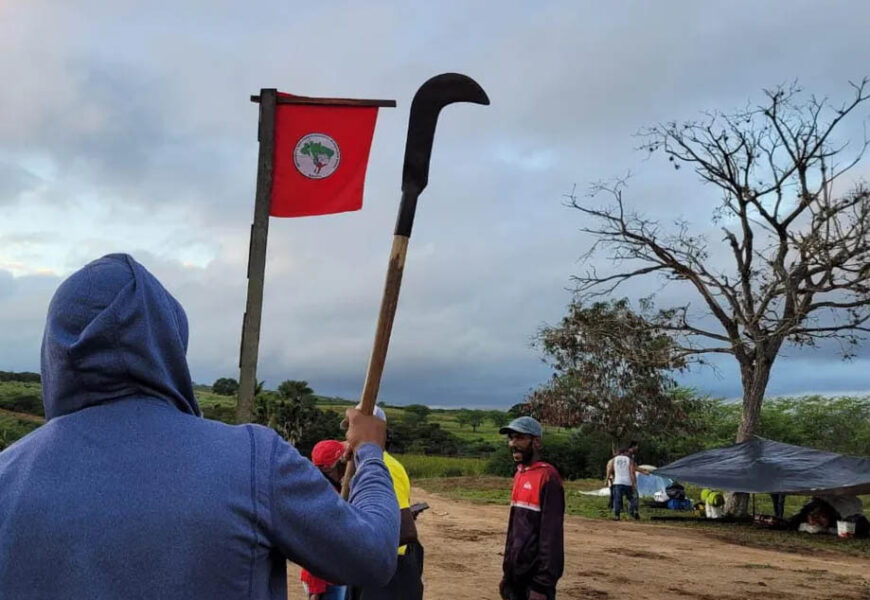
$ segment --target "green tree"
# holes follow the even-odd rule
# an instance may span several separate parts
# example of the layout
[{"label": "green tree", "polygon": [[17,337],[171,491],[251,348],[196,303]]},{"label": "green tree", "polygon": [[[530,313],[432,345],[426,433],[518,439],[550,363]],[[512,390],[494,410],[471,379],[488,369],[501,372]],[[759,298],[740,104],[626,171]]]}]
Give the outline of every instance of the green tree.
[{"label": "green tree", "polygon": [[418,404],[404,406],[403,413],[403,421],[410,423],[425,423],[432,410],[427,406]]},{"label": "green tree", "polygon": [[237,394],[239,386],[238,380],[232,378],[220,377],[212,384],[212,390],[215,394],[229,396],[233,396]]},{"label": "green tree", "polygon": [[309,386],[307,381],[291,380],[284,380],[278,387],[277,391],[282,399],[290,401],[300,401],[309,399],[314,403],[314,392]]},{"label": "green tree", "polygon": [[866,455],[870,450],[870,398],[808,396],[795,398],[781,398],[767,401],[761,415],[761,434],[766,437],[787,443],[806,446],[828,451],[856,455]]},{"label": "green tree", "polygon": [[476,432],[478,427],[483,423],[485,415],[484,411],[477,410],[461,409],[457,415],[456,419],[460,426],[465,425],[471,426],[473,431]]},{"label": "green tree", "polygon": [[458,454],[463,449],[463,443],[455,436],[449,432],[442,429],[438,423],[410,423],[403,420],[390,424],[391,450],[401,454],[410,452],[450,456]]},{"label": "green tree", "polygon": [[310,456],[311,451],[314,445],[321,440],[332,439],[336,439],[343,440],[343,433],[340,428],[342,416],[335,411],[315,409],[309,415],[308,420],[298,440],[294,444],[299,452],[306,456]]},{"label": "green tree", "polygon": [[686,431],[686,403],[692,401],[691,397],[680,396],[671,372],[683,367],[685,363],[674,356],[674,346],[671,338],[650,328],[641,316],[632,311],[627,299],[583,306],[577,299],[570,305],[568,313],[557,327],[544,327],[538,334],[538,343],[555,372],[550,381],[533,392],[528,399],[530,412],[549,424],[564,427],[574,427],[585,424],[609,436],[614,447],[646,431],[653,430],[677,434]]},{"label": "green tree", "polygon": [[307,428],[318,422],[320,412],[316,407],[316,399],[312,390],[305,381],[287,380],[279,384],[277,392],[264,391],[255,398],[255,414],[257,422],[273,428],[287,441],[295,445],[302,440]]},{"label": "green tree", "polygon": [[512,418],[507,412],[496,410],[488,411],[486,416],[488,420],[492,423],[495,428],[500,428],[508,424],[508,423]]},{"label": "green tree", "polygon": [[529,412],[530,408],[527,402],[522,402],[513,405],[509,408],[507,412],[508,416],[512,419],[517,418],[523,416],[529,416]]}]

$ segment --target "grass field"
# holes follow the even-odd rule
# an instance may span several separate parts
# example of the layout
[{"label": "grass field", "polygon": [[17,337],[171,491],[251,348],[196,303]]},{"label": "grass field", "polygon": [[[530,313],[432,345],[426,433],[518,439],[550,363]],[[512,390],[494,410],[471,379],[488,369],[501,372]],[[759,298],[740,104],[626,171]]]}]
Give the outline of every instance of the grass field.
[{"label": "grass field", "polygon": [[405,468],[410,478],[414,480],[428,478],[458,477],[467,476],[478,476],[483,474],[486,463],[486,459],[475,458],[447,457],[407,454],[396,454],[395,456]]},{"label": "grass field", "polygon": [[[447,410],[443,411],[438,410],[430,414],[427,420],[431,423],[437,423],[445,430],[466,441],[483,441],[500,444],[505,442],[505,437],[498,433],[499,427],[495,426],[491,421],[487,420],[474,430],[468,425],[461,425],[457,419],[458,411]],[[544,426],[545,434],[548,439],[568,437],[571,433],[561,428]],[[393,412],[397,417],[401,417],[402,409],[389,408],[387,413]]]},{"label": "grass field", "polygon": [[[703,529],[708,534],[732,543],[757,547],[767,547],[790,552],[812,552],[816,549],[832,550],[870,558],[870,539],[842,539],[832,536],[807,535],[788,531],[775,531],[758,528],[751,524],[727,524],[712,522],[672,522],[652,520],[652,516],[692,516],[690,511],[674,511],[644,507],[641,499],[641,522],[654,526],[677,526]],[[440,494],[452,498],[477,503],[509,505],[512,479],[488,476],[470,477],[447,477],[417,480],[412,483],[430,492]],[[565,482],[566,502],[566,513],[593,519],[606,519],[612,517],[607,507],[607,498],[583,495],[580,491],[590,491],[602,487],[603,481],[588,479]],[[797,512],[809,498],[804,497],[786,496],[786,517]],[[756,513],[761,514],[773,514],[772,504],[768,495],[756,495]],[[686,485],[687,496],[696,501],[700,498],[700,489],[694,486]],[[864,506],[870,506],[870,496],[862,496]]]}]

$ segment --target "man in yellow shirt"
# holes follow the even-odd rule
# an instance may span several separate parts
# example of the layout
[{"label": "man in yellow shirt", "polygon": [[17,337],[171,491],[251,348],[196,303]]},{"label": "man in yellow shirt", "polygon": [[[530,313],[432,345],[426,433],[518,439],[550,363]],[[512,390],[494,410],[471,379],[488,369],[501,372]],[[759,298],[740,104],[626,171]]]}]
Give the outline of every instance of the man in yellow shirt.
[{"label": "man in yellow shirt", "polygon": [[[398,563],[395,575],[384,588],[366,588],[352,592],[351,598],[355,600],[422,600],[423,586],[422,579],[424,551],[418,540],[414,517],[411,510],[410,493],[411,485],[406,470],[397,459],[385,451],[382,456],[391,476],[401,515],[401,523],[398,552]],[[373,415],[386,422],[386,415],[381,407],[376,407]],[[389,429],[387,445],[389,449]]]}]

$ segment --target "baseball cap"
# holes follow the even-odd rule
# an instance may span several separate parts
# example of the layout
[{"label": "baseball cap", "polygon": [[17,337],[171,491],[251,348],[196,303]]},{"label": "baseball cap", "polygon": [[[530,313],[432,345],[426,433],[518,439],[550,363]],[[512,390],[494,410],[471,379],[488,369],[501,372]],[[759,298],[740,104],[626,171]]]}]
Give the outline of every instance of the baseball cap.
[{"label": "baseball cap", "polygon": [[324,440],[319,442],[313,447],[311,455],[313,465],[320,467],[333,467],[341,458],[346,450],[345,444],[336,440]]},{"label": "baseball cap", "polygon": [[542,425],[535,419],[528,416],[522,416],[511,421],[507,426],[503,427],[499,430],[499,434],[507,434],[512,432],[531,435],[535,437],[542,437]]},{"label": "baseball cap", "polygon": [[[376,405],[373,411],[373,416],[381,420],[386,423],[387,419],[385,412],[381,407]],[[361,403],[356,406],[356,410],[361,410],[362,406]]]}]

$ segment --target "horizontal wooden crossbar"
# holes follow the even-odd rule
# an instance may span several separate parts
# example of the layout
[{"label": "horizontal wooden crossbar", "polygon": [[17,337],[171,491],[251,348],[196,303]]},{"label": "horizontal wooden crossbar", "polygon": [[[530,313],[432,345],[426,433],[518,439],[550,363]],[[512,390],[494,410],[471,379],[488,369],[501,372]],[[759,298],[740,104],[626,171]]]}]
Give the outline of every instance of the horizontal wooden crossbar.
[{"label": "horizontal wooden crossbar", "polygon": [[[358,99],[336,98],[323,98],[317,97],[295,96],[290,97],[279,94],[276,99],[277,104],[321,105],[346,106],[371,107],[396,107],[397,104],[395,100],[378,99]],[[250,100],[256,103],[260,102],[260,95],[251,95]]]}]

